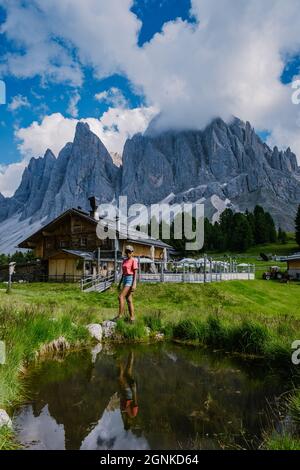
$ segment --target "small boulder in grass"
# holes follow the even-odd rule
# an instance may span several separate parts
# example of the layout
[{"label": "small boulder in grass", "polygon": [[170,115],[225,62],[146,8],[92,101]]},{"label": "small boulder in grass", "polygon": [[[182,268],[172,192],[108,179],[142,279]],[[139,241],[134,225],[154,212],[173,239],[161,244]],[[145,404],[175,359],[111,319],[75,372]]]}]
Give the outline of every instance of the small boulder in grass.
[{"label": "small boulder in grass", "polygon": [[102,323],[103,338],[106,339],[108,339],[114,337],[117,324],[117,323],[113,321],[107,320]]},{"label": "small boulder in grass", "polygon": [[99,324],[89,324],[87,327],[88,330],[92,338],[96,339],[99,343],[100,342],[102,341],[103,333],[103,329],[101,325]]},{"label": "small boulder in grass", "polygon": [[5,410],[1,409],[0,410],[0,428],[1,428],[5,426],[11,428],[12,428],[12,422],[9,416]]}]

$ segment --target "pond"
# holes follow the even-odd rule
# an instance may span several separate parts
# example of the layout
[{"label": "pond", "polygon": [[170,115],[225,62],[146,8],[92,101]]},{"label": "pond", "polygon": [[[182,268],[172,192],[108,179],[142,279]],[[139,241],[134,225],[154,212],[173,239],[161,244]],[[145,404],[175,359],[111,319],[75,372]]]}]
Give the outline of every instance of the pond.
[{"label": "pond", "polygon": [[276,375],[268,373],[260,361],[250,362],[224,354],[173,344],[161,343],[156,345],[108,346],[90,351],[71,353],[64,357],[40,362],[29,371],[28,384],[31,400],[15,411],[15,421],[19,440],[29,449],[95,449],[99,450],[136,449],[146,450],[173,449],[220,449],[259,448],[263,433],[270,424],[271,411],[276,406],[278,398],[284,390],[282,385],[285,381]]}]

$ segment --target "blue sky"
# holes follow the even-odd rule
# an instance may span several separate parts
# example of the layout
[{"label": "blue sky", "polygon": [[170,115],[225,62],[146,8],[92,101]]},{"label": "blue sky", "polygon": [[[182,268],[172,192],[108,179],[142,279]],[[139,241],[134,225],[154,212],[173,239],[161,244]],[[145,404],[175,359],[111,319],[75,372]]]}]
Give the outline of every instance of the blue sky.
[{"label": "blue sky", "polygon": [[[300,154],[299,124],[300,118],[299,110],[290,102],[291,82],[300,72],[300,51],[297,0],[287,0],[285,6],[277,0],[240,2],[238,9],[235,0],[222,0],[224,8],[220,10],[220,2],[215,0],[85,0],[44,1],[40,0],[14,1],[0,0],[0,79],[5,81],[7,88],[7,105],[0,105],[0,191],[6,195],[12,193],[29,158],[43,153],[49,144],[57,153],[66,139],[70,139],[77,119],[88,119],[111,150],[120,152],[125,139],[137,131],[142,131],[155,114],[161,112],[161,127],[201,128],[218,114],[225,119],[234,114],[251,122],[259,133],[271,145],[290,146]],[[64,8],[71,1],[73,17],[68,20]],[[8,167],[17,162],[22,162],[23,168]],[[88,8],[93,14],[84,18]],[[268,24],[275,26],[267,32]],[[58,122],[64,122],[60,130]]]},{"label": "blue sky", "polygon": [[[7,91],[7,106],[0,106],[0,139],[1,143],[0,162],[4,165],[18,160],[20,157],[14,133],[15,127],[27,127],[35,120],[40,121],[45,114],[60,112],[66,115],[70,115],[66,112],[70,98],[74,92],[74,87],[68,87],[64,84],[43,84],[40,77],[25,79],[15,78],[9,74],[0,77],[5,80]],[[139,36],[139,45],[141,46],[152,38],[155,33],[160,32],[164,23],[179,17],[185,20],[194,21],[189,15],[190,5],[190,0],[181,0],[174,2],[174,0],[140,0],[135,2],[132,10],[143,23]],[[85,68],[84,73],[84,85],[81,90],[81,99],[78,105],[79,116],[83,118],[88,117],[99,117],[108,109],[109,104],[96,102],[94,98],[95,94],[114,87],[121,89],[131,108],[143,104],[143,96],[134,94],[127,77],[115,74],[103,80],[94,79],[92,70]],[[23,106],[13,112],[8,109],[14,97],[20,95],[27,97],[31,106]],[[14,50],[15,46],[0,35],[0,54],[2,58],[8,50]],[[5,21],[5,10],[0,8],[0,22]]]}]

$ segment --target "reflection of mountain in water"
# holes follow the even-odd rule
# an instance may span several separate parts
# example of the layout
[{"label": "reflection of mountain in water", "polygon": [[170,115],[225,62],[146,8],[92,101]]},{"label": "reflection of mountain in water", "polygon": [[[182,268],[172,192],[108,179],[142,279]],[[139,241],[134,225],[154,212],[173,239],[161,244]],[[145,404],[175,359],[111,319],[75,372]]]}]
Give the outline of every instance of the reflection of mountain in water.
[{"label": "reflection of mountain in water", "polygon": [[[42,442],[39,448],[94,449],[153,449],[188,448],[194,445],[205,448],[217,448],[221,445],[245,445],[245,439],[241,437],[241,431],[245,431],[246,438],[256,441],[261,434],[262,426],[266,421],[267,400],[272,401],[276,392],[281,393],[276,378],[252,378],[242,364],[235,364],[229,360],[220,360],[199,350],[166,345],[134,347],[134,374],[137,384],[139,411],[129,431],[125,431],[121,415],[118,391],[118,361],[126,361],[129,351],[126,347],[118,350],[118,358],[101,353],[93,366],[88,354],[70,354],[63,363],[46,362],[33,372],[30,382],[34,384],[33,415],[29,407],[24,407],[19,413],[17,422],[21,428],[20,437],[23,443],[39,438]],[[252,365],[251,371],[259,373],[259,369]]]},{"label": "reflection of mountain in water", "polygon": [[119,408],[118,408],[113,411],[109,411],[105,410],[101,418],[96,426],[84,440],[81,447],[82,450],[118,450],[122,449],[135,450],[143,450],[150,449],[146,439],[142,436],[136,436],[132,430],[126,431],[125,432]]}]

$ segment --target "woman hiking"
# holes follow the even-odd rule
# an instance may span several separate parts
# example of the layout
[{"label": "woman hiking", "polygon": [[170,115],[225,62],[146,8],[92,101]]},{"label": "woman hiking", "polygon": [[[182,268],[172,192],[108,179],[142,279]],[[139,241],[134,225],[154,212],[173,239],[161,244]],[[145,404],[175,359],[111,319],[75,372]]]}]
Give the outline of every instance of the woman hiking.
[{"label": "woman hiking", "polygon": [[125,299],[128,306],[130,317],[130,322],[134,323],[135,319],[133,300],[133,293],[136,288],[136,281],[138,265],[137,260],[133,256],[134,248],[130,245],[125,247],[126,258],[122,261],[122,276],[119,285],[119,289],[121,289],[119,296],[119,313],[115,320],[119,319],[124,315],[125,307]]}]

